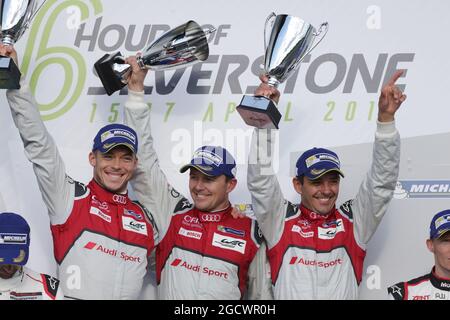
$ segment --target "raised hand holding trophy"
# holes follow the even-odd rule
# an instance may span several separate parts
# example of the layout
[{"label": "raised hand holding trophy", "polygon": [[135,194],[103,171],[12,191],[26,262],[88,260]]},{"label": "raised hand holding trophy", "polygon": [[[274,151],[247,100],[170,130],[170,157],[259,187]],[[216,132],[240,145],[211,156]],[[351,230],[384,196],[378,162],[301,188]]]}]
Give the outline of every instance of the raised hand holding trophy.
[{"label": "raised hand holding trophy", "polygon": [[[0,0],[0,17],[1,21],[0,40],[3,44],[12,46],[23,34],[36,14],[45,2],[44,0],[37,9],[37,1],[33,0]],[[21,73],[15,63],[10,57],[0,56],[0,89],[19,89]]]},{"label": "raised hand holding trophy", "polygon": [[[138,64],[142,69],[161,70],[165,70],[183,68],[197,62],[206,60],[209,55],[209,49],[206,36],[216,30],[213,28],[203,31],[196,22],[191,20],[167,32],[145,49],[142,55],[137,58]],[[111,94],[127,85],[127,79],[131,69],[130,65],[123,63],[125,59],[120,52],[113,54],[106,54],[94,64],[94,68],[102,83],[108,95],[112,95]]]},{"label": "raised hand holding trophy", "polygon": [[[278,16],[272,12],[266,20],[265,27],[264,41],[265,45],[265,54],[264,69],[269,79],[267,84],[276,87],[288,78],[297,70],[305,56],[311,52],[322,40],[328,31],[328,22],[322,23],[318,31],[310,24],[299,18],[283,14]],[[256,96],[244,95],[239,105],[236,109],[244,120],[248,125],[260,128],[278,128],[281,115],[273,101],[266,97],[262,96]],[[272,20],[272,27],[269,40],[267,44],[267,25]]]}]

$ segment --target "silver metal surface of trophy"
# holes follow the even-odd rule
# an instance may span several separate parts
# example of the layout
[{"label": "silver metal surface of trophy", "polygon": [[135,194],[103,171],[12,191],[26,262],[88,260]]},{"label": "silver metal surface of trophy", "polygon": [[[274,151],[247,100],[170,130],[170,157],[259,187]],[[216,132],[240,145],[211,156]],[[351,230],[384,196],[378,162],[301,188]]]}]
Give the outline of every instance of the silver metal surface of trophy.
[{"label": "silver metal surface of trophy", "polygon": [[[44,0],[38,8],[37,1],[33,0],[0,0],[0,16],[1,20],[0,41],[5,45],[14,45],[23,34],[30,24],[35,15],[45,2]],[[20,88],[19,82],[21,75],[19,70],[14,61],[9,57],[0,56],[0,88],[9,89],[16,89]]]},{"label": "silver metal surface of trophy", "polygon": [[[137,58],[137,62],[142,69],[161,70],[167,70],[187,67],[197,62],[203,61],[207,59],[209,55],[209,49],[206,36],[216,30],[214,28],[203,30],[196,22],[191,20],[167,32],[146,48],[142,55]],[[94,64],[95,71],[99,77],[108,95],[109,95],[122,88],[126,85],[128,76],[131,71],[131,65],[124,63],[125,58],[118,52],[114,54],[106,54]]]},{"label": "silver metal surface of trophy", "polygon": [[[328,30],[328,22],[323,22],[317,31],[312,25],[297,17],[284,14],[278,15],[272,12],[266,20],[264,37],[265,49],[264,71],[268,77],[268,84],[272,86],[276,87],[292,75],[297,70],[305,56],[311,52],[322,40]],[[247,124],[259,128],[278,128],[281,115],[273,101],[266,97],[245,95],[236,109]],[[273,23],[269,34],[267,27],[270,22]]]}]

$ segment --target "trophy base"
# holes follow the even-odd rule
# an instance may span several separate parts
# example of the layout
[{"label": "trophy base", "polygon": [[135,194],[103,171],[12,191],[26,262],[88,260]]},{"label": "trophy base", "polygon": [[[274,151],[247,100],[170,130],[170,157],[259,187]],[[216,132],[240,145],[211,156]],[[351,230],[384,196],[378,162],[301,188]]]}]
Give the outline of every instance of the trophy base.
[{"label": "trophy base", "polygon": [[126,86],[121,80],[121,78],[116,75],[113,68],[113,64],[117,63],[116,58],[122,55],[118,52],[114,54],[106,54],[99,59],[94,65],[95,70],[101,81],[104,88],[105,88],[106,92],[109,96]]},{"label": "trophy base", "polygon": [[0,56],[0,89],[20,89],[20,82],[21,74],[13,59],[9,57]]},{"label": "trophy base", "polygon": [[278,110],[274,102],[270,99],[266,97],[262,96],[250,96],[244,95],[239,105],[236,109],[244,120],[246,124],[254,127],[268,129],[279,129],[279,123],[281,118],[281,114]]}]

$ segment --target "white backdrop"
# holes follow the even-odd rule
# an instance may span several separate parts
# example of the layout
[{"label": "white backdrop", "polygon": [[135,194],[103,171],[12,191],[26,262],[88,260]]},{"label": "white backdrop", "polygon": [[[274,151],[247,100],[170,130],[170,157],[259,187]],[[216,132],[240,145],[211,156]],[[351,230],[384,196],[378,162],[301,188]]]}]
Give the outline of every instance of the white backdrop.
[{"label": "white backdrop", "polygon": [[[47,127],[58,144],[69,174],[77,180],[88,182],[93,174],[87,160],[93,137],[100,127],[110,122],[121,122],[125,94],[116,93],[110,97],[102,93],[100,80],[93,74],[93,63],[104,54],[120,50],[125,55],[134,54],[167,30],[192,19],[205,26],[211,25],[219,30],[210,37],[210,57],[206,62],[184,70],[161,73],[150,72],[146,80],[147,91],[146,100],[152,108],[153,134],[163,168],[172,184],[187,195],[187,176],[178,173],[178,169],[189,157],[194,149],[203,144],[223,144],[237,157],[239,189],[231,195],[233,203],[249,203],[250,197],[246,187],[246,162],[250,129],[233,109],[244,93],[251,93],[258,80],[259,67],[264,51],[263,37],[265,18],[271,13],[296,15],[317,27],[324,21],[330,22],[329,32],[323,41],[302,63],[299,71],[280,87],[282,93],[279,108],[283,116],[280,126],[280,143],[278,176],[286,198],[295,202],[300,201],[290,184],[296,159],[301,151],[314,146],[335,148],[341,158],[347,176],[342,182],[340,202],[353,197],[368,165],[375,127],[378,95],[383,82],[396,69],[407,69],[406,74],[399,81],[408,97],[397,116],[397,125],[402,137],[402,163],[398,189],[385,218],[369,245],[361,291],[361,299],[384,299],[387,285],[427,273],[434,262],[425,245],[429,221],[434,213],[450,207],[450,150],[448,142],[450,137],[449,76],[448,42],[445,37],[450,29],[449,13],[450,3],[444,0],[369,1],[365,0],[243,1],[231,0],[218,4],[202,0],[158,2],[130,0],[72,0],[64,1],[48,0],[30,28],[17,44],[22,72],[34,91]],[[22,144],[13,124],[4,94],[1,95],[0,122],[6,142],[3,161],[0,165],[2,195],[6,209],[20,213],[28,220],[32,228],[30,268],[56,275],[48,218],[30,164],[24,156]]]}]

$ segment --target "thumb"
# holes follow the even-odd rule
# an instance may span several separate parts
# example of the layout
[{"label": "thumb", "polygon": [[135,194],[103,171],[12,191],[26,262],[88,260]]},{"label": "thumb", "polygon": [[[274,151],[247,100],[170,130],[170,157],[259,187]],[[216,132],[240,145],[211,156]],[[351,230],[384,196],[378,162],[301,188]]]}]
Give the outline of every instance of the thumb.
[{"label": "thumb", "polygon": [[261,82],[266,83],[267,83],[269,79],[267,75],[268,74],[261,74],[260,73],[259,78],[261,81]]}]

